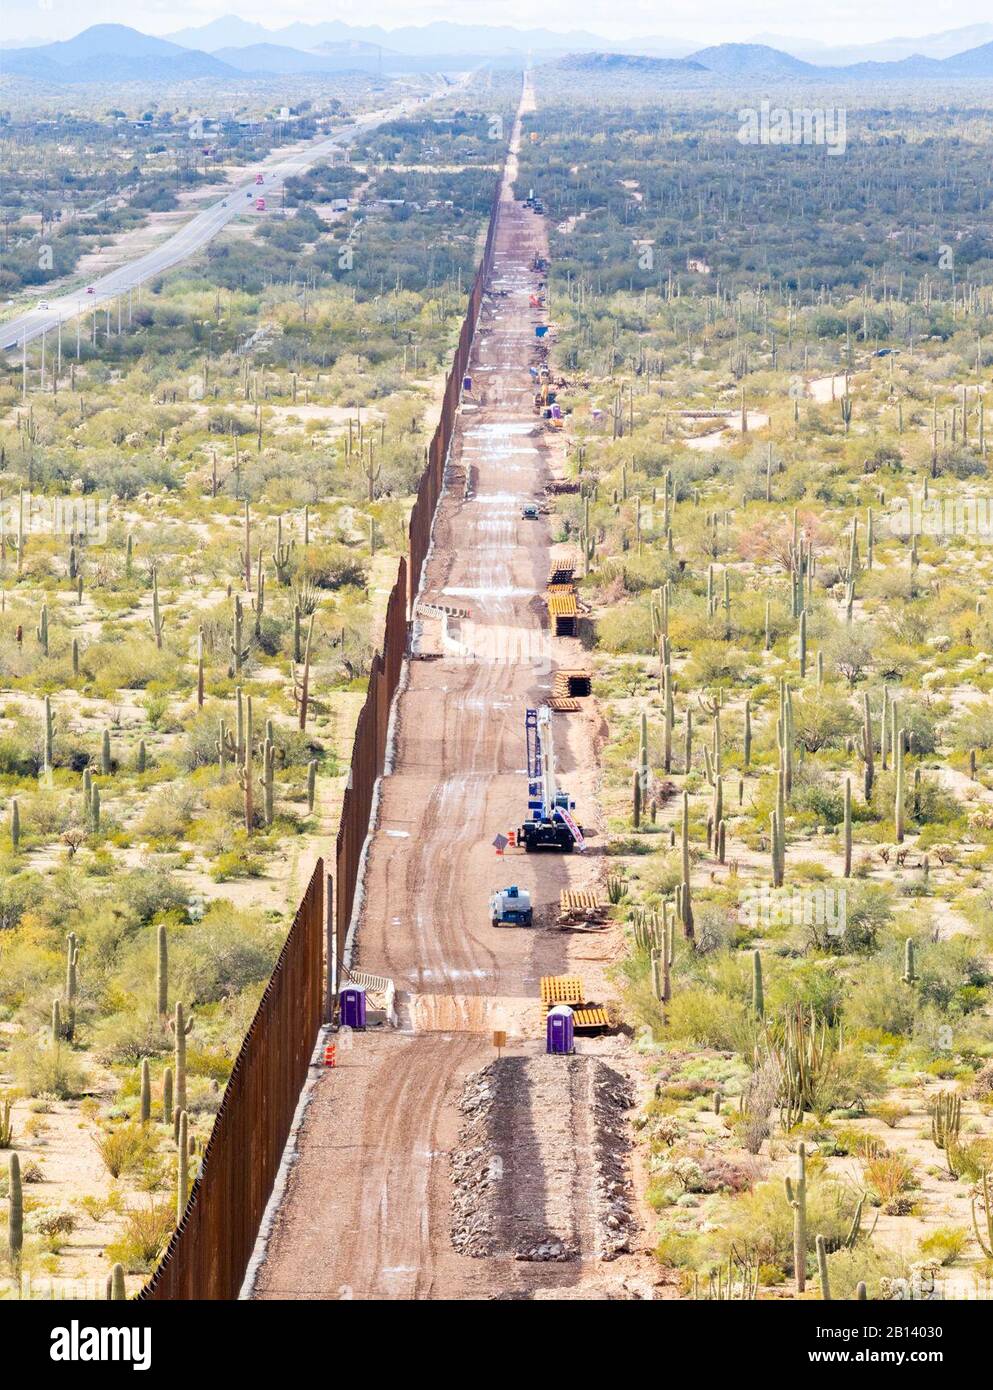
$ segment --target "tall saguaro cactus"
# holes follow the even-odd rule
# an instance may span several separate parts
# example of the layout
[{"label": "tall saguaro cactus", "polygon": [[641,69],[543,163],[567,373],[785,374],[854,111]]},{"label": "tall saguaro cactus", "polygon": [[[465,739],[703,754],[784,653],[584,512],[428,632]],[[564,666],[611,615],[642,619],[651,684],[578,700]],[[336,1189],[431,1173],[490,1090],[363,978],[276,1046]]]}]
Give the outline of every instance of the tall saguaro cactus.
[{"label": "tall saguaro cactus", "polygon": [[874,780],[874,740],[871,715],[869,693],[865,692],[863,696],[863,725],[861,733],[861,753],[864,763],[864,794],[867,802],[871,797]]},{"label": "tall saguaro cactus", "polygon": [[761,952],[756,949],[752,955],[753,974],[752,981],[752,1008],[756,1018],[761,1019],[764,1015],[764,994]]},{"label": "tall saguaro cactus", "polygon": [[786,1198],[794,1213],[794,1269],[797,1292],[804,1293],[806,1285],[807,1227],[806,1191],[806,1155],[804,1142],[798,1143],[795,1182],[788,1175],[785,1179]]},{"label": "tall saguaro cactus", "polygon": [[152,569],[152,617],[150,621],[157,648],[162,649],[165,621],[161,613],[157,569]]},{"label": "tall saguaro cactus", "polygon": [[52,771],[54,763],[54,720],[51,699],[47,694],[44,698],[43,725],[43,753],[44,765],[43,769],[46,774]]},{"label": "tall saguaro cactus", "polygon": [[17,1277],[19,1276],[23,1243],[23,1193],[19,1158],[16,1152],[10,1155],[8,1173],[8,1249],[11,1267]]},{"label": "tall saguaro cactus", "polygon": [[70,1042],[74,1036],[76,1017],[76,1006],[78,986],[78,972],[79,950],[75,933],[69,933],[67,939],[66,962],[65,993],[67,1008],[67,1014],[64,1026],[64,1035]]},{"label": "tall saguaro cactus", "polygon": [[157,954],[156,987],[157,1012],[163,1020],[168,1013],[168,952],[167,929],[164,923],[159,923],[157,930]]},{"label": "tall saguaro cactus", "polygon": [[189,1193],[189,1151],[188,1118],[185,1108],[181,1108],[179,1112],[177,1143],[177,1210],[176,1221],[178,1226],[184,1217]]},{"label": "tall saguaro cactus", "polygon": [[175,1072],[174,1081],[175,1107],[178,1112],[186,1111],[187,1097],[186,1040],[193,1027],[194,1018],[192,1014],[186,1019],[183,1003],[176,1002],[174,1018],[170,1022],[170,1028],[174,1035],[175,1043]]},{"label": "tall saguaro cactus", "polygon": [[689,836],[689,794],[684,790],[683,795],[681,835],[681,866],[680,913],[684,935],[687,939],[694,939],[694,921],[691,897],[691,882]]}]

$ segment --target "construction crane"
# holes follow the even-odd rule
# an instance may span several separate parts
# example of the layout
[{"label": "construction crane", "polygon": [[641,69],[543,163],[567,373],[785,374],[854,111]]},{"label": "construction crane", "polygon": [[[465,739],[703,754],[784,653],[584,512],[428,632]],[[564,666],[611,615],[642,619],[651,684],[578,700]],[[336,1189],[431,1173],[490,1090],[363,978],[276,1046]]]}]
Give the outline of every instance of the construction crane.
[{"label": "construction crane", "polygon": [[528,853],[541,848],[557,849],[566,852],[585,849],[585,840],[579,827],[572,815],[575,805],[557,782],[550,706],[544,705],[537,709],[526,709],[526,734],[528,781],[528,818],[519,829],[518,839]]}]

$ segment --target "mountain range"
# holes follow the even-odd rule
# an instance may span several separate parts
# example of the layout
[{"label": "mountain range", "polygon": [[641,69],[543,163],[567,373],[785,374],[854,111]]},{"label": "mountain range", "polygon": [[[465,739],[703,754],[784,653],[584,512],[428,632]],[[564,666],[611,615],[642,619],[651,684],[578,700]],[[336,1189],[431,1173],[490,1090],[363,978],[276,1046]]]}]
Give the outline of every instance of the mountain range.
[{"label": "mountain range", "polygon": [[[565,69],[655,75],[672,85],[684,77],[691,86],[771,80],[816,81],[944,80],[993,77],[993,40],[941,57],[917,54],[844,63],[813,62],[767,44],[724,43],[685,54],[663,55],[632,45],[619,48],[582,31],[566,35],[543,29],[521,31],[506,27],[438,23],[389,31],[377,27],[350,26],[338,21],[311,25],[295,24],[276,32],[229,16],[197,30],[186,30],[163,40],[121,24],[93,25],[69,40],[30,47],[4,49],[0,56],[2,73],[55,84],[280,77],[349,71],[390,72],[465,70],[487,63],[520,64],[526,45],[536,59]],[[993,26],[977,25],[958,34],[986,32]]]}]

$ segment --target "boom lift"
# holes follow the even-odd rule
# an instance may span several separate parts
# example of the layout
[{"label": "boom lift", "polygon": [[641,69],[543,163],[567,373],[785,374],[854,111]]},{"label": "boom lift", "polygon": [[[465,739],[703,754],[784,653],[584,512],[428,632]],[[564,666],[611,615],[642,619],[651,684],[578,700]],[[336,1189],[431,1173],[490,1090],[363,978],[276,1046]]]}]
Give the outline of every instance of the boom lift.
[{"label": "boom lift", "polygon": [[494,927],[501,925],[516,925],[531,926],[533,922],[533,912],[530,895],[527,891],[515,885],[495,892],[490,899],[490,910],[491,922]]},{"label": "boom lift", "polygon": [[539,709],[526,709],[526,733],[528,776],[528,818],[519,829],[518,839],[528,853],[541,848],[557,849],[566,852],[585,849],[585,840],[579,827],[572,815],[575,805],[557,783],[550,706],[544,705]]}]

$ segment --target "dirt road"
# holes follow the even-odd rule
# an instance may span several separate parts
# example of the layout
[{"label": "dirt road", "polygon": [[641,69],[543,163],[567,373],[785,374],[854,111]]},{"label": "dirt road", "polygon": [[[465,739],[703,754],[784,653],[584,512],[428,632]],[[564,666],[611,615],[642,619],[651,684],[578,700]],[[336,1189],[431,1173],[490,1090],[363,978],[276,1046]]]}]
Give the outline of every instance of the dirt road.
[{"label": "dirt road", "polygon": [[[513,158],[498,212],[494,269],[470,366],[473,388],[460,414],[415,631],[415,654],[443,651],[437,605],[468,609],[472,654],[413,660],[398,704],[392,769],[384,781],[357,932],[357,964],[396,983],[400,1028],[356,1034],[337,1069],[318,1078],[300,1135],[298,1153],[255,1285],[255,1298],[525,1298],[546,1289],[573,1295],[600,1276],[590,1215],[587,1119],[577,1121],[575,1144],[540,1136],[549,1114],[573,1114],[586,1084],[566,1067],[512,1092],[519,1113],[507,1132],[534,1131],[532,1225],[568,1229],[576,1257],[558,1264],[525,1262],[505,1252],[482,1260],[453,1250],[449,1156],[459,1137],[459,1091],[466,1076],[494,1059],[491,1029],[506,1028],[512,1036],[507,1062],[543,1051],[538,979],[545,974],[580,973],[598,989],[615,942],[551,928],[493,929],[486,906],[492,889],[513,881],[531,890],[539,918],[553,916],[562,887],[588,887],[602,871],[597,846],[595,713],[555,716],[558,766],[593,842],[588,855],[495,856],[492,838],[523,820],[526,804],[524,713],[550,694],[554,662],[580,660],[575,642],[547,638],[542,593],[550,569],[547,522],[521,519],[522,503],[542,496],[561,443],[532,412],[529,364],[535,360],[535,327],[545,316],[528,302],[541,277],[529,269],[534,254],[548,251],[543,220],[512,200]],[[544,1152],[557,1157],[542,1170]]]}]

